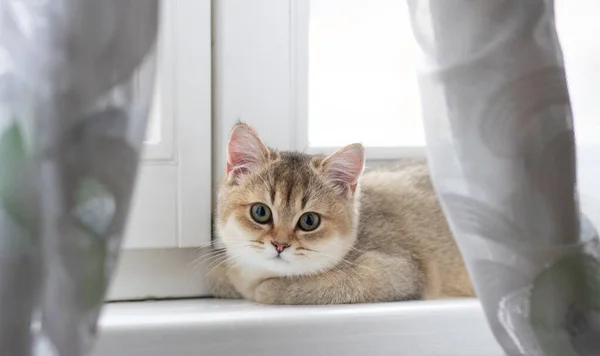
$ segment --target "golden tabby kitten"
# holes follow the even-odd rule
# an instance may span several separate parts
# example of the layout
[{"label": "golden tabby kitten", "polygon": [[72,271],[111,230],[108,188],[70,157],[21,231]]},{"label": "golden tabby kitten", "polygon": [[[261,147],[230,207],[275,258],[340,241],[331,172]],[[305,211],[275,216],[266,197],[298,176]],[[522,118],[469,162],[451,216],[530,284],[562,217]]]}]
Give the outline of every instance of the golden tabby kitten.
[{"label": "golden tabby kitten", "polygon": [[232,129],[228,145],[226,175],[220,186],[216,223],[219,242],[223,245],[228,259],[208,275],[215,297],[242,298],[270,304],[313,304],[358,303],[473,296],[471,284],[434,192],[426,165],[418,162],[362,174],[364,169],[364,148],[359,144],[348,145],[327,157],[272,150],[265,146],[253,129],[244,123],[239,123]]}]

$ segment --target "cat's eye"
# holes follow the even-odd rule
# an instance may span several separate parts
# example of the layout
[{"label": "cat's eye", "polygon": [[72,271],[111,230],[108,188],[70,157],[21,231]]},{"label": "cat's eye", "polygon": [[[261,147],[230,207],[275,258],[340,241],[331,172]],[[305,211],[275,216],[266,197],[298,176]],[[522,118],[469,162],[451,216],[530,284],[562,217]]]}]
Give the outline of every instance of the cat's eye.
[{"label": "cat's eye", "polygon": [[271,211],[269,207],[265,204],[261,203],[256,203],[251,206],[251,211],[250,211],[252,219],[258,223],[263,224],[269,223],[271,221],[272,217]]},{"label": "cat's eye", "polygon": [[299,220],[297,224],[297,227],[302,230],[307,232],[315,230],[319,225],[321,220],[319,215],[317,213],[311,212],[307,212],[302,215]]}]

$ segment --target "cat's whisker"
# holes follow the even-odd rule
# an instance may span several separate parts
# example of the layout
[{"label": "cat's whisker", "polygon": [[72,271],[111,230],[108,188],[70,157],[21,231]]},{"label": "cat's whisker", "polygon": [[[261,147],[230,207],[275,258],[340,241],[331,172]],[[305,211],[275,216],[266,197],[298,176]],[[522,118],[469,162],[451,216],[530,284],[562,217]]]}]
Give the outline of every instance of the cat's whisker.
[{"label": "cat's whisker", "polygon": [[[351,288],[355,289],[359,287],[360,286],[358,286],[361,275],[358,271],[352,268],[350,268],[345,271],[344,271],[338,267],[334,267],[336,268],[332,269],[338,271],[338,273],[343,274],[346,278],[341,282],[347,282],[344,284],[348,285],[349,284]],[[340,281],[337,282],[340,283]]]},{"label": "cat's whisker", "polygon": [[190,264],[191,265],[197,264],[208,258],[219,255],[225,253],[224,251],[213,251],[199,256],[193,260]]},{"label": "cat's whisker", "polygon": [[[211,240],[210,242],[202,245],[200,245],[194,248],[194,252],[197,252],[203,249],[211,248],[215,248],[218,244],[223,244],[223,242],[219,240]],[[228,242],[246,242],[249,240],[243,239],[231,239],[227,238]],[[222,247],[217,248],[222,250]]]},{"label": "cat's whisker", "polygon": [[304,247],[297,247],[297,250],[305,250],[307,251],[320,253],[319,251]]},{"label": "cat's whisker", "polygon": [[340,268],[336,266],[334,266],[333,270],[336,271],[337,271],[345,276],[349,282],[352,278],[345,272],[347,271],[344,271]]},{"label": "cat's whisker", "polygon": [[221,257],[227,255],[227,252],[223,252],[219,251],[219,253],[217,253],[207,256],[203,256],[200,258],[198,258],[192,262],[192,265],[199,265],[203,263],[205,263],[216,258]]},{"label": "cat's whisker", "polygon": [[368,252],[357,248],[353,246],[349,246],[350,248],[351,249],[358,252],[363,253],[365,253]]},{"label": "cat's whisker", "polygon": [[200,249],[212,246],[219,241],[215,238],[211,238],[210,242],[197,246],[197,249]]},{"label": "cat's whisker", "polygon": [[224,250],[215,250],[201,255],[195,259],[192,263],[193,264],[198,262],[204,258],[207,257],[218,254],[225,253],[227,252]]},{"label": "cat's whisker", "polygon": [[327,270],[323,270],[322,272],[321,270],[321,274],[329,283],[334,284],[334,281],[330,276]]},{"label": "cat's whisker", "polygon": [[207,248],[212,247],[212,240],[211,243],[198,246],[195,249],[194,247],[194,252],[197,252],[203,249]]},{"label": "cat's whisker", "polygon": [[344,281],[339,280],[342,278],[340,277],[335,275],[332,270],[326,270],[326,276],[328,276],[329,281],[334,285],[332,286],[337,286]]},{"label": "cat's whisker", "polygon": [[237,261],[233,261],[233,262],[229,267],[225,274],[226,277],[228,277],[230,272],[237,266],[238,266],[238,262]]},{"label": "cat's whisker", "polygon": [[214,262],[224,257],[228,257],[227,256],[226,254],[222,254],[218,255],[212,256],[203,261],[195,264],[193,267],[195,269],[199,267],[208,263],[210,265]]},{"label": "cat's whisker", "polygon": [[[359,267],[375,272],[375,270],[366,266],[349,261],[346,259],[342,258],[341,260],[340,258],[339,262],[344,263],[348,265]],[[320,251],[313,250],[312,252],[315,252],[320,254],[325,257],[329,258],[333,260],[338,261],[339,260],[335,258],[327,254]]]},{"label": "cat's whisker", "polygon": [[354,265],[348,264],[347,261],[341,260],[343,261],[339,261],[342,263],[342,266],[346,267],[349,272],[350,270],[352,274],[353,273],[357,275],[360,275],[356,269]]},{"label": "cat's whisker", "polygon": [[333,270],[329,270],[328,269],[327,274],[329,277],[336,285],[340,283],[340,277],[333,273]]},{"label": "cat's whisker", "polygon": [[212,273],[219,267],[225,263],[228,262],[229,258],[226,258],[215,266],[208,272],[206,273],[205,278],[209,276]]},{"label": "cat's whisker", "polygon": [[229,251],[223,250],[221,250],[217,251],[211,255],[207,256],[202,256],[202,260],[198,259],[197,259],[192,263],[196,265],[194,267],[198,266],[204,263],[208,263],[210,261],[209,267],[211,266],[217,261],[224,257],[227,257],[232,254],[232,251],[236,251],[239,249],[234,249]]},{"label": "cat's whisker", "polygon": [[[235,255],[230,256],[232,257],[227,257],[222,261],[220,262],[215,266],[208,272],[206,273],[205,277],[209,276],[212,273],[218,268],[225,263],[233,261],[235,263],[237,256]],[[233,268],[231,265],[229,269]],[[210,266],[209,267],[210,269]]]},{"label": "cat's whisker", "polygon": [[224,263],[230,260],[232,260],[235,258],[228,256],[221,256],[223,257],[217,259],[207,266],[207,269],[210,271],[206,273],[206,277],[207,276],[211,273],[218,267],[222,265]]},{"label": "cat's whisker", "polygon": [[190,263],[188,267],[193,268],[191,269],[196,269],[200,267],[206,263],[211,261],[219,257],[221,257],[224,255],[216,255],[205,259],[202,261],[195,262]]},{"label": "cat's whisker", "polygon": [[213,257],[209,258],[209,260],[214,258],[214,261],[209,264],[208,267],[209,268],[217,261],[224,257],[227,258],[233,258],[237,256],[238,255],[234,254],[234,251],[238,251],[243,248],[239,248],[241,249],[236,249],[225,251],[223,253]]},{"label": "cat's whisker", "polygon": [[[227,253],[228,249],[217,249],[219,250],[214,250],[200,256],[190,263],[190,265],[198,264],[202,262],[205,262],[219,255]],[[229,248],[230,252],[232,250],[236,250],[245,248],[247,246],[241,246],[237,247]]]},{"label": "cat's whisker", "polygon": [[196,249],[200,249],[212,246],[216,241],[217,240],[211,239],[210,242],[200,245],[197,246]]},{"label": "cat's whisker", "polygon": [[[373,270],[365,266],[359,264],[353,263],[342,258],[339,262],[348,267],[347,269],[343,269],[337,266],[334,266],[330,268],[331,271],[335,271],[339,274],[343,275],[345,281],[349,282],[354,287],[356,286],[357,280],[362,276],[356,268],[350,268],[353,267],[362,267],[369,270],[373,271]],[[329,255],[319,251],[314,251],[325,257],[333,260],[338,261],[338,260],[333,257]],[[336,282],[341,282],[336,279]]]},{"label": "cat's whisker", "polygon": [[348,264],[347,265],[359,267],[370,271],[372,272],[376,272],[375,270],[371,268],[360,264],[354,263],[345,259],[340,260],[344,263]]}]

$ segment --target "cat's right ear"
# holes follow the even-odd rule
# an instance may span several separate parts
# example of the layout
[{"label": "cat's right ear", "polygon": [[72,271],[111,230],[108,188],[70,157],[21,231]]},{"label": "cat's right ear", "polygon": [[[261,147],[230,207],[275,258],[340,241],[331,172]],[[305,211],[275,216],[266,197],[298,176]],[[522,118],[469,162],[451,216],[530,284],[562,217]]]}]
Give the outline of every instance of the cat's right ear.
[{"label": "cat's right ear", "polygon": [[229,181],[237,183],[247,174],[253,172],[257,172],[267,160],[269,156],[269,151],[257,134],[250,126],[244,123],[238,123],[231,130],[227,148],[227,159],[226,174]]}]

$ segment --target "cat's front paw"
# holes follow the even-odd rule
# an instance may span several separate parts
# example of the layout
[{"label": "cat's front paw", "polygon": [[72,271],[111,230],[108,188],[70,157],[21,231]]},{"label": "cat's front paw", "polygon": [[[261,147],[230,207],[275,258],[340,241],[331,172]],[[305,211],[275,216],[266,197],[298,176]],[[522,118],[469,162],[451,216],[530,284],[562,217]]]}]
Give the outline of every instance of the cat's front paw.
[{"label": "cat's front paw", "polygon": [[289,283],[286,279],[282,278],[270,278],[260,283],[255,290],[254,295],[254,301],[265,304],[286,304],[286,297],[288,290]]}]

